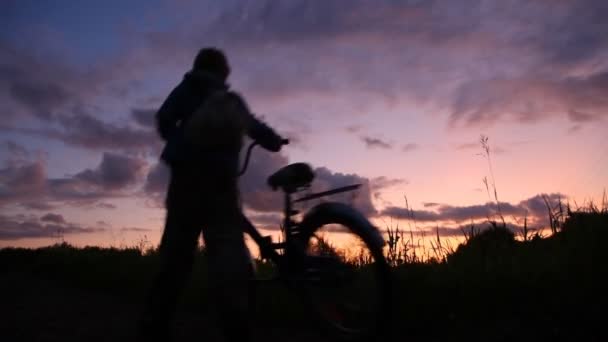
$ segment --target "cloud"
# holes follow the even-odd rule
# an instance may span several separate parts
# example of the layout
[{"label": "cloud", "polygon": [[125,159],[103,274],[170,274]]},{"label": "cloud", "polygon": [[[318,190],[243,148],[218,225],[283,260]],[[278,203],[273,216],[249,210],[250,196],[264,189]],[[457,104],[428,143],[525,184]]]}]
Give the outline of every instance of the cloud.
[{"label": "cloud", "polygon": [[467,125],[481,125],[494,123],[504,116],[521,123],[528,123],[535,122],[548,116],[564,115],[573,122],[577,123],[594,121],[605,117],[608,112],[608,70],[584,76],[564,76],[561,72],[551,76],[537,77],[532,76],[511,78],[498,78],[468,81],[458,89],[452,103],[452,111],[450,115],[450,121],[452,125],[463,123]]},{"label": "cloud", "polygon": [[[234,1],[215,6],[213,11],[207,10],[208,2],[170,6],[176,16],[192,18],[194,12],[199,16],[198,20],[180,20],[169,28],[129,28],[125,35],[137,43],[85,71],[79,70],[55,55],[38,53],[34,48],[17,48],[6,39],[0,43],[0,99],[19,108],[5,112],[14,117],[21,111],[45,121],[72,112],[72,108],[99,101],[100,94],[109,95],[115,87],[129,88],[132,83],[143,83],[153,71],[182,68],[190,62],[201,41],[224,47],[239,71],[235,76],[238,85],[260,103],[310,103],[308,96],[313,95],[322,112],[369,112],[370,108],[380,105],[392,106],[402,101],[429,104],[446,115],[452,124],[488,125],[508,116],[520,123],[534,122],[554,115],[564,115],[575,120],[581,116],[568,114],[574,111],[593,121],[606,116],[604,80],[608,67],[604,57],[608,46],[605,38],[607,6],[604,0],[563,1],[517,0],[493,2],[470,0],[447,2],[408,0],[352,1],[346,6],[340,1],[313,2],[302,0],[286,1]],[[273,51],[262,58],[251,58],[260,51]],[[149,120],[138,116],[135,121],[149,127]],[[157,14],[165,14],[166,8],[161,6]],[[310,113],[317,112],[317,107],[308,106]]]},{"label": "cloud", "polygon": [[88,227],[64,221],[62,215],[53,216],[49,219],[48,214],[39,219],[35,217],[25,217],[18,215],[12,216],[0,215],[0,240],[14,240],[26,238],[55,238],[66,235],[92,233],[104,231],[104,228]]},{"label": "cloud", "polygon": [[[249,209],[263,213],[280,211],[282,204],[282,198],[280,194],[272,191],[266,182],[268,177],[273,173],[282,167],[287,165],[288,161],[286,156],[280,153],[273,153],[266,151],[261,148],[257,148],[253,153],[247,171],[239,180],[240,193],[244,204]],[[163,163],[158,163],[149,169],[143,188],[143,194],[152,200],[153,205],[159,207],[164,207],[164,201],[168,186],[170,175],[170,169]]]},{"label": "cloud", "polygon": [[46,185],[46,168],[42,161],[38,160],[33,162],[19,162],[9,161],[5,167],[0,169],[0,205],[9,203],[15,201],[20,201],[25,200],[28,202],[35,202],[44,192]]},{"label": "cloud", "polygon": [[143,186],[143,195],[152,201],[148,204],[153,207],[164,208],[166,194],[168,187],[170,175],[170,170],[163,162],[159,162],[150,168]]},{"label": "cloud", "polygon": [[387,188],[393,187],[399,185],[408,184],[408,181],[404,179],[400,178],[394,179],[395,178],[390,178],[383,176],[379,176],[381,177],[375,177],[370,180],[370,184],[371,188],[375,191],[381,190]]},{"label": "cloud", "polygon": [[[467,235],[471,234],[473,228],[473,233],[479,233],[489,229],[493,226],[488,223],[483,223],[481,224],[474,224],[472,227],[471,224],[467,224],[452,226],[448,226],[440,225],[442,226],[428,227],[415,232],[415,234],[434,237],[438,235],[441,237],[448,237],[463,238]],[[515,234],[521,234],[523,231],[523,226],[507,222],[505,226],[510,231]],[[533,233],[539,229],[538,227],[528,227],[528,232]]]},{"label": "cloud", "polygon": [[[129,28],[124,34],[137,43],[83,70],[79,69],[62,53],[39,53],[54,45],[42,34],[42,48],[18,47],[7,39],[0,40],[0,100],[9,107],[1,115],[22,119],[21,114],[47,122],[75,114],[75,108],[103,107],[103,96],[127,93],[115,90],[145,84],[159,70],[175,70],[189,64],[201,41],[224,47],[239,72],[234,74],[235,82],[258,103],[288,107],[306,103],[306,113],[370,113],[379,106],[395,106],[402,102],[428,105],[445,115],[452,125],[489,125],[506,118],[522,123],[530,123],[557,115],[589,123],[606,117],[605,80],[608,67],[604,57],[608,48],[605,38],[607,6],[603,0],[564,1],[516,0],[497,2],[474,0],[447,2],[409,0],[353,1],[346,6],[340,1],[314,2],[296,0],[287,2],[265,1],[234,1],[215,6],[213,11],[208,11],[209,2],[170,6],[174,15],[191,18],[196,12],[199,20],[182,20],[167,28]],[[104,121],[105,131],[87,117],[81,120],[73,118],[56,131],[44,132],[49,136],[84,148],[107,149],[149,146],[155,136],[143,130],[151,128],[150,109],[137,108],[131,111],[130,120],[138,124],[137,128]],[[94,134],[78,134],[81,126],[93,127],[105,137],[101,140]],[[273,51],[262,58],[251,58],[260,51]],[[162,6],[157,14],[165,14]]]},{"label": "cloud", "polygon": [[124,227],[119,230],[122,232],[149,232],[153,230],[148,228],[132,227]]},{"label": "cloud", "polygon": [[51,111],[68,102],[70,95],[66,90],[57,84],[51,83],[29,83],[17,81],[10,86],[10,93],[17,102],[25,106],[36,117],[48,120],[52,118]]},{"label": "cloud", "polygon": [[131,109],[131,116],[136,123],[143,127],[148,128],[155,128],[155,115],[158,109]]},{"label": "cloud", "polygon": [[10,158],[17,159],[26,159],[30,157],[30,153],[29,152],[26,148],[15,142],[14,141],[6,140],[3,145],[3,146],[7,151]]},{"label": "cloud", "polygon": [[41,217],[40,216],[40,221],[45,222],[50,222],[60,224],[66,223],[66,222],[63,216],[59,214],[57,214],[49,213],[45,215]]},{"label": "cloud", "polygon": [[389,143],[381,139],[365,136],[360,139],[365,143],[366,147],[371,148],[392,149],[392,145]]},{"label": "cloud", "polygon": [[101,163],[96,169],[88,169],[74,175],[73,179],[82,181],[88,184],[99,187],[107,191],[112,191],[127,187],[136,183],[141,177],[147,163],[142,159],[105,152],[103,155]]},{"label": "cloud", "polygon": [[133,193],[128,191],[139,184],[143,178],[146,164],[145,160],[135,157],[131,157],[110,153],[104,153],[101,163],[94,169],[86,169],[70,177],[48,179],[47,183],[48,195],[50,200],[61,201],[68,201],[73,205],[92,203],[108,198],[132,195]]},{"label": "cloud", "polygon": [[101,162],[96,168],[84,170],[74,175],[61,178],[48,178],[45,161],[39,158],[32,160],[11,160],[5,161],[5,166],[0,169],[0,206],[9,205],[18,205],[28,209],[43,210],[50,210],[60,203],[76,205],[91,204],[103,199],[126,196],[141,182],[147,164],[144,159],[111,153],[104,153]]},{"label": "cloud", "polygon": [[[37,49],[44,49],[49,41],[44,41],[45,35],[41,34],[36,46],[19,47],[5,39],[0,39],[0,99],[4,106],[1,114],[4,120],[1,127],[3,131],[29,135],[58,140],[70,145],[88,149],[103,150],[139,150],[156,151],[160,149],[160,140],[145,118],[146,109],[134,109],[132,115],[138,119],[139,128],[134,128],[128,124],[99,119],[98,117],[112,117],[107,113],[111,110],[106,104],[108,96],[116,100],[115,86],[127,88],[133,83],[122,61],[105,60],[85,70],[79,70],[69,58],[61,58],[52,53],[53,46],[42,56]],[[126,55],[117,58],[131,58]],[[142,68],[134,68],[142,72]],[[120,93],[124,95],[124,89]]]},{"label": "cloud", "polygon": [[[247,171],[239,180],[240,191],[244,206],[260,215],[267,215],[280,212],[283,204],[283,199],[280,193],[271,190],[267,183],[267,178],[275,172],[289,163],[287,157],[281,153],[271,153],[260,148],[255,150],[250,161]],[[354,174],[345,174],[332,171],[324,167],[318,167],[313,170],[316,176],[309,191],[313,192],[331,190],[329,189],[355,184],[362,184],[361,188],[355,192],[332,196],[327,198],[333,200],[344,201],[352,204],[367,215],[375,215],[377,211],[372,203],[371,194],[371,189],[380,189],[404,183],[406,180],[378,177],[371,181],[364,177]],[[157,206],[163,206],[163,201],[166,191],[169,178],[169,170],[162,164],[158,164],[151,168],[147,176],[144,188],[145,195],[152,199]]]},{"label": "cloud", "polygon": [[282,198],[280,193],[272,191],[267,184],[267,178],[272,174],[288,164],[288,159],[283,153],[273,153],[260,149],[256,149],[253,154],[247,171],[239,181],[243,202],[250,209],[261,212],[280,211],[282,207]]},{"label": "cloud", "polygon": [[29,117],[38,119],[47,123],[71,111],[75,108],[81,108],[98,96],[101,91],[101,84],[111,79],[112,75],[102,67],[94,67],[81,71],[71,65],[69,59],[56,53],[56,49],[50,44],[48,35],[40,31],[35,44],[17,45],[5,38],[0,39],[0,98],[5,105],[2,115],[10,121]]},{"label": "cloud", "polygon": [[420,148],[420,147],[418,144],[414,143],[408,143],[404,145],[403,144],[402,151],[404,152],[408,152],[416,150]]},{"label": "cloud", "polygon": [[385,208],[380,214],[401,219],[414,219],[419,222],[452,222],[461,223],[473,220],[485,219],[494,220],[501,220],[498,216],[499,210],[506,220],[512,217],[521,218],[527,216],[531,226],[547,225],[548,221],[547,207],[543,198],[544,196],[548,200],[550,205],[554,207],[568,198],[558,192],[553,194],[545,195],[540,194],[514,204],[500,201],[499,208],[496,203],[489,202],[481,205],[455,206],[433,203],[425,203],[425,208],[433,208],[433,210],[415,210],[393,206]]},{"label": "cloud", "polygon": [[103,202],[101,202],[97,204],[96,207],[104,209],[116,209],[117,207],[117,206],[111,203]]},{"label": "cloud", "polygon": [[334,172],[324,167],[319,167],[314,170],[316,176],[311,191],[324,191],[340,187],[356,184],[362,185],[359,189],[353,192],[348,192],[327,197],[328,200],[345,202],[352,205],[366,216],[373,216],[378,213],[373,204],[370,184],[370,180],[357,174],[346,174],[338,172]]},{"label": "cloud", "polygon": [[[56,209],[56,206],[50,203],[39,201],[34,200],[30,202],[20,202],[19,205],[25,209],[32,210],[45,211],[52,210]],[[2,204],[0,201],[0,205]]]},{"label": "cloud", "polygon": [[[306,1],[237,3],[219,9],[219,14],[200,32],[217,36],[218,41],[229,41],[234,51],[244,51],[266,45],[271,46],[276,53],[259,62],[243,78],[254,93],[269,97],[279,93],[283,100],[289,95],[315,93],[347,94],[355,104],[351,108],[343,104],[343,109],[361,108],[360,103],[384,99],[388,104],[407,99],[431,104],[447,114],[452,125],[490,125],[504,118],[526,124],[554,116],[564,116],[576,120],[581,115],[570,115],[571,111],[582,112],[589,121],[605,117],[607,99],[604,80],[608,67],[604,57],[608,50],[605,34],[608,30],[608,23],[603,19],[608,13],[608,6],[601,0],[559,2],[518,0],[492,3],[476,0],[454,2],[412,1],[387,1],[372,2],[356,1],[349,3],[347,12],[339,1],[312,3]],[[268,78],[260,85],[261,74],[279,68],[280,76]],[[223,28],[226,21],[233,23],[228,31]],[[351,54],[353,47],[357,47],[358,54]],[[248,65],[246,59],[237,61]],[[330,83],[327,73],[333,74]]]},{"label": "cloud", "polygon": [[160,140],[154,131],[134,129],[128,126],[121,126],[110,123],[107,123],[88,115],[80,115],[62,119],[61,122],[64,126],[64,130],[56,134],[56,137],[67,143],[93,149],[115,149],[144,148],[158,147],[160,144]]}]

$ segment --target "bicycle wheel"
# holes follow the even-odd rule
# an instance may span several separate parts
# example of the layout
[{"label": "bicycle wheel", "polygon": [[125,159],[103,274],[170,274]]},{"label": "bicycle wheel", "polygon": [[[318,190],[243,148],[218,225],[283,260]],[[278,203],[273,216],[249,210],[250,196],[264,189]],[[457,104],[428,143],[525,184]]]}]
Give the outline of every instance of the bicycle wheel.
[{"label": "bicycle wheel", "polygon": [[350,207],[336,203],[327,203],[319,210],[311,209],[311,214],[306,216],[299,226],[299,239],[304,252],[301,257],[301,263],[298,274],[297,286],[303,297],[304,302],[328,333],[333,337],[343,341],[369,340],[379,336],[389,322],[391,289],[390,285],[389,268],[382,252],[382,246],[378,242],[379,234],[364,217]]}]

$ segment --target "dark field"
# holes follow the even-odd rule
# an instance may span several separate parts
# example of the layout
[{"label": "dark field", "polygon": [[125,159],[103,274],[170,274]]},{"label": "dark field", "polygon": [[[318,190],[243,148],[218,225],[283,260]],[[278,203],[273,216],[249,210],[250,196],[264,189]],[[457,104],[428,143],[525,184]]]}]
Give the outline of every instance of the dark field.
[{"label": "dark field", "polygon": [[[522,240],[498,225],[470,237],[467,243],[451,253],[431,261],[392,261],[395,293],[393,319],[382,340],[389,341],[571,341],[607,341],[608,333],[606,323],[608,260],[608,213],[604,210],[570,213],[551,236]],[[1,322],[0,339],[4,341],[127,341],[132,338],[140,308],[158,260],[154,251],[143,252],[138,249],[75,248],[65,244],[35,250],[7,248],[0,251]],[[259,283],[255,341],[326,341],[312,329],[307,328],[309,320],[294,299],[277,283],[271,281]],[[177,340],[220,341],[205,289],[204,253],[200,254],[194,274],[181,302],[176,329]],[[260,264],[260,272],[267,272],[269,265]]]}]

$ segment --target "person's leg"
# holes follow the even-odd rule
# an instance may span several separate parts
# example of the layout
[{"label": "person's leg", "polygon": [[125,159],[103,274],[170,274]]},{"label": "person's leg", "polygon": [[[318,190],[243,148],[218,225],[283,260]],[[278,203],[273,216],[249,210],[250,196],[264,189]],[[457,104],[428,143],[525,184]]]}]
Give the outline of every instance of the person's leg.
[{"label": "person's leg", "polygon": [[252,276],[252,270],[249,253],[244,242],[242,215],[236,197],[236,192],[227,191],[214,195],[214,202],[209,206],[210,214],[203,230],[205,242],[209,272],[210,289],[218,310],[220,323],[227,341],[246,341],[250,339],[250,319],[249,315],[250,293],[250,280]]},{"label": "person's leg", "polygon": [[140,327],[140,335],[149,337],[155,340],[162,340],[169,339],[177,302],[191,272],[201,227],[199,213],[190,206],[187,194],[183,194],[176,182],[172,181],[167,199],[167,210],[165,226],[159,249],[160,265],[159,271],[155,279],[150,292]]}]

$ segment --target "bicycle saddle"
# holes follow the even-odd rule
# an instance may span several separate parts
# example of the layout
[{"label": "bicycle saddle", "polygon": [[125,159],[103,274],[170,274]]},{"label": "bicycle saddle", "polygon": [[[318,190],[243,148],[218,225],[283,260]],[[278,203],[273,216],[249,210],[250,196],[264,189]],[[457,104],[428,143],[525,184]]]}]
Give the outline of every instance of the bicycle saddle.
[{"label": "bicycle saddle", "polygon": [[292,193],[296,191],[300,188],[309,186],[315,176],[311,166],[305,163],[293,163],[280,169],[270,176],[267,181],[268,185],[274,190],[278,188],[282,188],[282,190],[288,193]]}]

